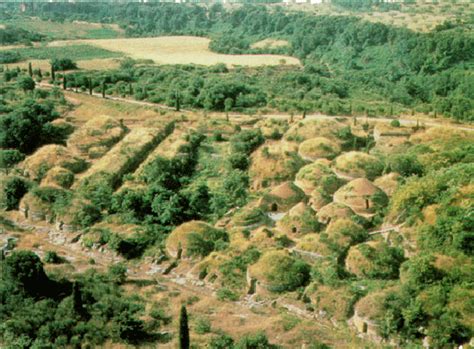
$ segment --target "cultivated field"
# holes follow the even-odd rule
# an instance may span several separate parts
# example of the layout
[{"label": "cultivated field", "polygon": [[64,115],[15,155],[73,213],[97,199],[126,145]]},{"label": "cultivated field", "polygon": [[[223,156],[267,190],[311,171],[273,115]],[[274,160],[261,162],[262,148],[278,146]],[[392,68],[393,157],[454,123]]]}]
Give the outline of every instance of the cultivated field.
[{"label": "cultivated field", "polygon": [[300,65],[299,60],[293,57],[280,55],[232,55],[218,54],[210,51],[209,48],[210,39],[200,37],[184,36],[171,36],[167,37],[122,39],[66,41],[51,42],[50,46],[64,46],[83,43],[95,46],[112,51],[120,52],[135,59],[149,59],[158,64],[188,64],[211,65],[223,63],[229,66],[239,65],[248,66],[279,65],[279,64],[296,65]]}]

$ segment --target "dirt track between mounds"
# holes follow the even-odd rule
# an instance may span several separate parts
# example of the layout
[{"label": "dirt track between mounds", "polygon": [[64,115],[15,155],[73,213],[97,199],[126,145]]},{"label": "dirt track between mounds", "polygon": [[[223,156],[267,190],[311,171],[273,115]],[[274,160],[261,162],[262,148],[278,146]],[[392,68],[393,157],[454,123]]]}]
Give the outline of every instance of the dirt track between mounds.
[{"label": "dirt track between mounds", "polygon": [[[432,119],[416,119],[377,117],[371,117],[367,118],[359,116],[358,118],[374,122],[379,122],[388,123],[394,120],[398,120],[402,126],[416,126],[418,123],[420,126],[435,127],[449,127],[461,130],[474,132],[474,126],[460,125],[457,124],[448,119],[439,119],[439,121],[435,121]],[[139,101],[131,99],[114,96],[106,96],[105,99],[108,100],[132,104],[148,107],[153,107],[173,111],[176,109],[166,105],[143,101]],[[331,116],[315,113],[317,114],[309,114],[304,118],[307,120],[317,119],[324,120],[333,120],[337,118],[341,119],[352,120],[354,116]],[[260,118],[267,119],[289,119],[291,114],[265,114],[257,116]],[[71,90],[66,90],[67,93],[76,94],[83,94],[98,98],[103,98],[101,94],[93,92],[91,96],[88,92],[78,92]],[[238,119],[242,117],[249,116],[244,114],[229,113],[230,118]],[[45,88],[52,88],[53,85],[45,83],[38,83],[38,86]],[[226,113],[217,113],[213,112],[212,115],[220,115],[225,118]],[[180,109],[180,112],[186,113],[193,111],[186,109]],[[301,120],[301,118],[296,117],[295,120]]]}]

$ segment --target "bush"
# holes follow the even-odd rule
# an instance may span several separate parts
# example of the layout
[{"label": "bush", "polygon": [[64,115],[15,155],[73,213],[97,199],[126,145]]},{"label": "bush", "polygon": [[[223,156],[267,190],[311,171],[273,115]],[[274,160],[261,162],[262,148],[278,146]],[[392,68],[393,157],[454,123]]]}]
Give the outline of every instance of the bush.
[{"label": "bush", "polygon": [[46,251],[44,257],[44,261],[45,263],[54,264],[61,264],[66,262],[66,259],[60,256],[54,251]]},{"label": "bush", "polygon": [[9,178],[4,182],[3,187],[3,192],[1,196],[0,205],[2,209],[11,210],[18,209],[18,206],[21,199],[28,191],[30,186],[28,182],[21,178],[17,177],[12,177],[14,178]]},{"label": "bush", "polygon": [[54,70],[59,71],[70,70],[77,69],[77,65],[75,62],[68,58],[56,58],[51,61],[51,66],[52,66]]},{"label": "bush", "polygon": [[222,301],[228,300],[229,301],[237,301],[239,300],[239,296],[237,294],[230,290],[226,288],[220,288],[216,293],[217,298]]}]

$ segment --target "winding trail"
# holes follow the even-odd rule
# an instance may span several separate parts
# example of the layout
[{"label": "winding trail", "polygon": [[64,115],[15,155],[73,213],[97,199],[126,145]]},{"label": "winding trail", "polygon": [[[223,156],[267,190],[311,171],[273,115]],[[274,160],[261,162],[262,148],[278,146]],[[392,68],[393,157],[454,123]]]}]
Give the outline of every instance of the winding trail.
[{"label": "winding trail", "polygon": [[[437,121],[430,119],[418,119],[376,117],[371,117],[366,120],[373,122],[379,122],[388,123],[394,120],[398,120],[402,126],[416,126],[419,122],[421,126],[434,127],[449,127],[464,131],[474,132],[474,125],[472,126],[464,124],[460,125],[448,119],[443,119],[441,118]],[[141,106],[158,108],[171,111],[175,111],[175,108],[167,105],[135,100],[133,99],[107,95],[104,99],[120,102],[132,104]],[[352,120],[354,116],[330,116],[318,113],[307,114],[305,118],[307,120],[317,119],[322,120],[333,120],[337,118],[339,119]],[[289,119],[291,114],[270,114],[258,115],[258,118],[269,119]],[[101,94],[94,92],[90,95],[89,93],[85,92],[76,91],[69,89],[65,93],[82,94],[98,98],[103,98]],[[230,118],[238,119],[249,116],[245,114],[233,113],[229,113]],[[54,86],[48,83],[41,82],[36,85],[45,88],[51,88]],[[187,113],[193,112],[193,110],[185,109],[180,109],[180,112]],[[214,112],[211,115],[219,115],[224,118],[227,114]],[[366,117],[359,116],[359,120],[366,119]],[[296,120],[301,120],[301,118],[296,118]]]}]

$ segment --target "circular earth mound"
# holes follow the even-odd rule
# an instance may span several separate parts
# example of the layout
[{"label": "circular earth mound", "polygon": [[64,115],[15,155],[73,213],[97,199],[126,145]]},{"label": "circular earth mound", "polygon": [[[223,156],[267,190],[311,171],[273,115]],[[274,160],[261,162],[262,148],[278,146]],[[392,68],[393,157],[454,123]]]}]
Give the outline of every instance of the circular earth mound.
[{"label": "circular earth mound", "polygon": [[372,180],[377,177],[382,173],[384,166],[382,162],[377,157],[362,152],[352,151],[338,156],[334,161],[334,168],[337,174],[344,178],[351,179],[364,177]]},{"label": "circular earth mound", "polygon": [[301,168],[296,175],[295,180],[295,184],[298,186],[308,195],[316,189],[318,188],[327,195],[332,195],[343,183],[334,173],[325,160],[318,160],[313,163],[307,165]]},{"label": "circular earth mound", "polygon": [[272,250],[264,253],[257,262],[248,268],[248,278],[257,280],[258,285],[272,292],[279,292],[292,291],[308,282],[310,268],[306,263],[296,259],[289,255],[288,251],[278,250]]},{"label": "circular earth mound", "polygon": [[369,215],[374,214],[378,205],[383,206],[388,201],[385,193],[366,178],[356,178],[339,189],[333,196],[334,202],[346,205],[359,215]]},{"label": "circular earth mound", "polygon": [[306,160],[313,161],[323,158],[326,159],[332,159],[338,155],[341,151],[340,147],[336,142],[332,141],[327,138],[323,137],[316,137],[304,141],[300,144],[298,152],[301,157]]},{"label": "circular earth mound", "polygon": [[325,206],[320,209],[317,214],[318,221],[323,224],[329,224],[331,221],[342,218],[350,218],[355,215],[354,211],[346,205],[341,204],[333,202]]}]

